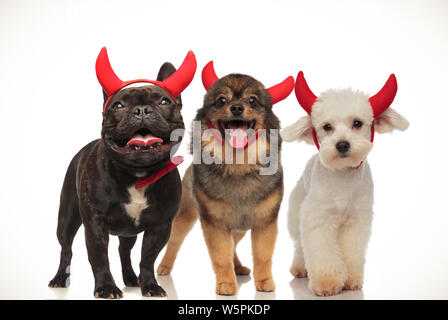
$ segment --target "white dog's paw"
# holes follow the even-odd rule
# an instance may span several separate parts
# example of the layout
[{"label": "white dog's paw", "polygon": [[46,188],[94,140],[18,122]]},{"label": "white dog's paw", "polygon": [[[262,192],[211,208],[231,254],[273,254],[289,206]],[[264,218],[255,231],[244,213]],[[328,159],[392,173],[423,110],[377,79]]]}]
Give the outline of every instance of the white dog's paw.
[{"label": "white dog's paw", "polygon": [[334,276],[321,276],[314,279],[310,279],[309,287],[313,293],[319,296],[329,296],[339,294],[342,290],[344,285],[344,281]]},{"label": "white dog's paw", "polygon": [[305,267],[301,267],[292,265],[290,269],[290,273],[296,278],[303,278],[307,277],[307,269],[306,271]]},{"label": "white dog's paw", "polygon": [[363,275],[349,275],[348,279],[345,281],[343,289],[346,290],[358,290],[362,289],[363,285]]}]

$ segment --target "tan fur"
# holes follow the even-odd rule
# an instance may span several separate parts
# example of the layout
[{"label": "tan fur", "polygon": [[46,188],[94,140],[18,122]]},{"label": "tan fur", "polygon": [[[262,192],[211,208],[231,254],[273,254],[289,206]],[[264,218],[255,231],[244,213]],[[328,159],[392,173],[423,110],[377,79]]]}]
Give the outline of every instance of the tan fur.
[{"label": "tan fur", "polygon": [[[236,275],[246,275],[250,273],[250,269],[242,265],[236,252],[237,243],[245,236],[245,231],[231,231],[225,226],[238,224],[239,214],[232,209],[231,205],[225,202],[212,199],[200,190],[195,190],[196,199],[192,197],[191,182],[191,166],[187,171],[183,183],[183,191],[180,209],[173,223],[171,236],[164,256],[157,270],[158,275],[166,275],[171,272],[178,252],[186,236],[198,218],[198,201],[205,207],[207,212],[212,213],[210,222],[201,218],[201,224],[207,246],[216,276],[216,293],[223,295],[234,295],[237,291]],[[257,226],[252,231],[252,246],[254,261],[254,276],[256,289],[260,291],[273,291],[275,287],[271,272],[272,258],[277,232],[277,219],[272,217],[273,212],[277,212],[283,195],[283,189],[278,189],[252,209],[251,215]]]},{"label": "tan fur", "polygon": [[[203,191],[196,189],[195,193],[198,201],[206,208],[207,212],[212,213],[213,222],[216,224],[222,224],[226,226],[232,226],[237,225],[241,216],[239,212],[235,212],[231,205],[229,203],[212,199],[206,195]],[[283,196],[283,189],[278,189],[270,195],[251,210],[251,220],[255,221],[254,225],[265,225],[270,224],[273,219],[271,214],[278,209]]]},{"label": "tan fur", "polygon": [[[179,250],[186,236],[195,223],[198,217],[198,208],[197,203],[192,195],[191,188],[191,173],[192,167],[190,166],[186,172],[182,184],[183,188],[180,208],[176,217],[173,222],[171,235],[166,250],[165,254],[157,270],[158,275],[165,275],[170,274]],[[206,206],[208,211],[213,213],[214,218],[219,223],[232,225],[237,223],[238,215],[233,215],[225,214],[233,211],[230,205],[224,202],[213,200],[206,196],[203,192],[199,191],[197,194],[198,199]],[[277,190],[274,194],[271,195],[254,208],[253,215],[261,222],[270,219],[270,215],[281,200],[282,194],[281,190]],[[250,269],[242,265],[236,253],[236,246],[240,240],[244,237],[245,232],[235,231],[232,234],[234,246],[233,251],[235,271],[237,274],[246,275],[250,273]]]},{"label": "tan fur", "polygon": [[230,231],[221,224],[215,225],[217,224],[210,223],[201,218],[201,224],[204,236],[212,263],[212,265],[216,275],[216,293],[222,295],[232,295],[236,294],[238,288],[234,268],[233,258],[234,254],[234,248],[233,239]]},{"label": "tan fur", "polygon": [[[245,236],[246,231],[230,230],[225,226],[238,224],[239,213],[233,210],[229,203],[212,199],[199,189],[192,190],[192,167],[190,166],[186,172],[182,184],[183,188],[180,209],[173,223],[171,235],[165,254],[157,270],[158,275],[166,275],[171,272],[178,252],[186,236],[198,218],[198,202],[205,207],[206,212],[212,213],[210,221],[201,220],[201,224],[207,246],[216,276],[216,293],[223,295],[236,295],[237,289],[236,275],[246,275],[250,273],[250,269],[242,265],[236,252],[237,243]],[[275,287],[271,272],[272,258],[277,232],[277,219],[272,217],[273,212],[278,211],[283,195],[283,189],[279,188],[274,192],[251,209],[251,216],[256,222],[256,227],[251,230],[252,246],[254,262],[254,277],[256,289],[260,291],[273,291]]]},{"label": "tan fur", "polygon": [[256,289],[259,291],[275,291],[275,286],[272,275],[272,258],[275,245],[275,242],[278,231],[277,224],[277,219],[274,220],[276,221],[258,226],[252,230],[252,247],[254,262],[254,277]]},{"label": "tan fur", "polygon": [[272,217],[272,213],[278,211],[281,201],[283,197],[283,188],[277,189],[270,195],[262,201],[255,207],[254,207],[252,211],[252,215],[257,217],[258,225],[262,226],[265,225],[270,225],[273,221]]},{"label": "tan fur", "polygon": [[246,232],[234,231],[233,230],[232,234],[234,246],[234,265],[235,273],[238,275],[246,275],[250,274],[250,269],[242,265],[242,264],[237,255],[236,248],[236,247],[239,242],[244,236]]},{"label": "tan fur", "polygon": [[268,197],[259,203],[253,210],[253,214],[257,216],[259,223],[252,231],[252,249],[254,260],[254,278],[256,287],[258,291],[273,291],[275,287],[272,275],[272,258],[278,231],[277,224],[277,217],[272,221],[272,212],[278,210],[283,196],[283,189],[278,189]]},{"label": "tan fur", "polygon": [[[283,177],[281,169],[271,176],[259,175],[261,165],[258,160],[260,154],[269,153],[271,146],[265,137],[260,136],[258,140],[242,151],[231,148],[235,159],[236,152],[244,152],[244,164],[223,164],[195,164],[189,167],[184,177],[181,205],[178,214],[173,223],[171,237],[168,243],[166,252],[158,269],[158,275],[170,274],[182,242],[199,215],[204,237],[216,276],[216,293],[222,295],[235,295],[238,290],[236,275],[248,275],[251,269],[243,266],[236,252],[236,246],[244,236],[247,230],[251,230],[251,234],[254,268],[254,277],[256,289],[260,291],[273,291],[275,287],[272,275],[272,259],[277,233],[277,217],[283,194]],[[230,119],[230,105],[237,103],[245,106],[244,120],[256,120],[255,130],[265,128],[268,122],[278,130],[278,119],[266,108],[250,108],[249,97],[264,90],[263,85],[251,78],[227,76],[224,83],[215,93],[209,90],[205,98],[204,105],[213,103],[223,96],[228,100],[228,104],[219,108],[212,107],[210,112],[200,117],[202,134],[209,129],[205,119],[209,119],[213,126],[218,129],[219,120]],[[202,140],[201,145],[202,150],[225,159],[225,149],[230,147],[226,142],[223,146],[212,135],[209,140]],[[269,104],[270,96],[266,93],[259,96],[265,106]],[[233,92],[244,92],[235,98]],[[255,154],[256,161],[252,161]],[[270,122],[266,120],[269,115]]]},{"label": "tan fur", "polygon": [[182,194],[180,207],[172,225],[170,238],[166,248],[165,254],[157,270],[158,275],[169,275],[172,269],[179,250],[187,234],[193,227],[199,216],[196,200],[192,197],[191,190],[191,175],[192,167],[190,166],[186,172],[182,182]]},{"label": "tan fur", "polygon": [[215,224],[222,224],[226,225],[235,219],[235,215],[230,216],[233,210],[230,204],[226,202],[222,201],[215,200],[209,197],[201,190],[195,189],[195,193],[197,201],[205,207],[208,212],[213,214],[213,219]]}]

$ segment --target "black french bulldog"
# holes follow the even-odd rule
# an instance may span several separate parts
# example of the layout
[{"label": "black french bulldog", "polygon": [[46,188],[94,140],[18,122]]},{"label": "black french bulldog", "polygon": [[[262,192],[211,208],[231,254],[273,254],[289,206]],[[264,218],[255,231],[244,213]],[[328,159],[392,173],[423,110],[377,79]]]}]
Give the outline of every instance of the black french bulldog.
[{"label": "black french bulldog", "polygon": [[[155,182],[141,189],[136,189],[135,184],[139,180],[163,169],[170,159],[170,152],[179,146],[181,137],[176,141],[170,141],[170,136],[174,129],[185,129],[180,110],[182,105],[180,95],[175,99],[158,85],[146,85],[142,87],[123,88],[110,98],[104,91],[105,102],[109,99],[104,112],[101,138],[88,144],[75,155],[68,168],[61,193],[57,232],[57,237],[62,248],[59,268],[55,276],[49,283],[50,288],[66,287],[72,255],[71,246],[76,233],[83,222],[85,230],[85,236],[89,259],[95,279],[94,296],[104,298],[122,298],[122,292],[116,285],[109,268],[108,251],[109,234],[118,236],[123,279],[126,286],[140,286],[143,296],[166,296],[165,291],[158,284],[154,275],[154,263],[159,253],[169,239],[172,221],[178,209],[181,197],[181,182],[177,168],[171,171]],[[130,252],[133,247],[139,232],[144,232],[139,277],[136,276],[131,264]],[[158,73],[157,81],[163,81],[176,71],[172,64],[164,63]]]}]

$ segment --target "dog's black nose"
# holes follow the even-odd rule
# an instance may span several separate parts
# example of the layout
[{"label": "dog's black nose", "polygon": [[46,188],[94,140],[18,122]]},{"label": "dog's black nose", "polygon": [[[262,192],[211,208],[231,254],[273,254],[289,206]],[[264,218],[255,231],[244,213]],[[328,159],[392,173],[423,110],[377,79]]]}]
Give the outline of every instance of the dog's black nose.
[{"label": "dog's black nose", "polygon": [[235,104],[230,107],[230,111],[231,111],[233,115],[237,116],[241,115],[244,111],[244,106],[243,106],[239,104]]},{"label": "dog's black nose", "polygon": [[336,144],[336,148],[341,154],[345,154],[349,149],[350,147],[350,143],[347,141],[341,141]]},{"label": "dog's black nose", "polygon": [[147,106],[137,106],[133,109],[133,113],[136,117],[141,118],[145,117],[144,116],[149,114],[150,112],[151,114],[151,109]]}]

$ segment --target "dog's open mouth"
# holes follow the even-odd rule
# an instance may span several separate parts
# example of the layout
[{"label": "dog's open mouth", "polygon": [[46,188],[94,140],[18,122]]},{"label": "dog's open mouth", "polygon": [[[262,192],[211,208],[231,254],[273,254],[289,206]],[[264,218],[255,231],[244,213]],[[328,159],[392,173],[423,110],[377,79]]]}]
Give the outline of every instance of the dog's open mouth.
[{"label": "dog's open mouth", "polygon": [[127,147],[134,150],[143,150],[147,149],[156,148],[162,144],[163,144],[163,140],[160,138],[151,133],[148,129],[141,129],[136,132],[130,139],[126,144]]},{"label": "dog's open mouth", "polygon": [[255,120],[245,121],[247,120],[220,120],[219,125],[221,132],[226,139],[233,148],[244,148],[248,144],[248,140],[255,132],[254,130],[256,122]]},{"label": "dog's open mouth", "polygon": [[120,152],[124,153],[145,152],[155,151],[158,152],[163,152],[169,150],[173,145],[179,141],[172,141],[168,138],[162,138],[157,136],[147,128],[141,128],[135,132],[130,136],[126,138],[120,139],[116,139],[108,138],[109,142],[112,142],[111,145]]}]

